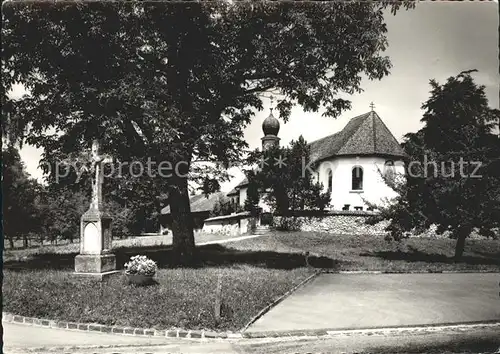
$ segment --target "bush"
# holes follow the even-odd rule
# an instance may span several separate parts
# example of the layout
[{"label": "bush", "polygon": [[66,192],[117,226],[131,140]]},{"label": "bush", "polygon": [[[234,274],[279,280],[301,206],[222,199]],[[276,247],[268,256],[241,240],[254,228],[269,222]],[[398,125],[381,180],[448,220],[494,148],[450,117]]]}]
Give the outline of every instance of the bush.
[{"label": "bush", "polygon": [[294,216],[290,217],[286,217],[282,216],[283,217],[276,217],[277,221],[273,221],[275,229],[279,231],[300,231],[302,223],[302,221],[301,220]]}]

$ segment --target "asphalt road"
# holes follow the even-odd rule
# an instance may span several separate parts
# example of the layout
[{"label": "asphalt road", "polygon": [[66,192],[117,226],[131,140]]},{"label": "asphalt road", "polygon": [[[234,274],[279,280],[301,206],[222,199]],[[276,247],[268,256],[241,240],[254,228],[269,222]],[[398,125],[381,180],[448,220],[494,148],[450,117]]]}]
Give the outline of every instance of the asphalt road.
[{"label": "asphalt road", "polygon": [[271,331],[283,331],[325,329],[352,329],[431,325],[454,323],[483,322],[500,320],[500,273],[441,273],[437,274],[322,274],[281,302],[247,329],[252,332]]},{"label": "asphalt road", "polygon": [[95,332],[75,331],[48,328],[12,323],[2,323],[3,327],[3,334],[4,346],[7,348],[21,348],[83,346],[118,345],[155,345],[165,343],[164,339],[152,337],[139,337],[108,334]]}]

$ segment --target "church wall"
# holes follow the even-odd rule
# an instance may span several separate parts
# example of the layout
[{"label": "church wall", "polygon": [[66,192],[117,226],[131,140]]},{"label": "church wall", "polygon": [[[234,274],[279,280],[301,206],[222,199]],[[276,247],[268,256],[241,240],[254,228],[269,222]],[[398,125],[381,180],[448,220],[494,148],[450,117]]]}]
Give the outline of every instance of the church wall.
[{"label": "church wall", "polygon": [[[328,185],[328,172],[331,168],[333,175],[331,205],[331,210],[342,210],[345,204],[350,204],[350,210],[354,210],[354,207],[361,206],[365,211],[368,206],[364,200],[374,203],[379,204],[386,198],[392,198],[396,196],[395,192],[385,184],[378,170],[384,171],[384,165],[387,159],[382,157],[338,157],[321,162],[318,168],[320,182],[322,183],[326,192]],[[352,168],[359,165],[363,170],[363,191],[352,191]],[[400,163],[395,162],[395,169],[396,173],[404,173],[404,166]]]},{"label": "church wall", "polygon": [[[384,200],[393,198],[397,195],[392,189],[385,184],[380,173],[384,171],[384,167],[385,163],[388,159],[384,157],[368,156],[358,157],[335,157],[329,160],[322,161],[313,175],[314,179],[322,183],[325,191],[328,189],[328,170],[331,169],[333,173],[333,177],[330,210],[341,210],[348,203],[350,206],[349,210],[353,210],[360,205],[366,211],[368,207],[365,200],[378,205],[383,204]],[[363,191],[352,191],[352,168],[359,165],[363,170]],[[247,187],[244,187],[239,190],[239,205],[243,207],[247,196]],[[396,174],[404,174],[404,166],[402,162],[395,161],[395,170]],[[262,199],[258,205],[267,211],[270,208]]]}]

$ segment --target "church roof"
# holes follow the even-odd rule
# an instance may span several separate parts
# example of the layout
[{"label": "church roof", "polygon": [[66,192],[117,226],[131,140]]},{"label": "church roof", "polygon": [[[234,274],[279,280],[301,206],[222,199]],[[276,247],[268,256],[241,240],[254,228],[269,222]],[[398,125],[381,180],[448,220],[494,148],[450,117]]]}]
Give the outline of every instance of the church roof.
[{"label": "church roof", "polygon": [[[390,156],[404,158],[406,154],[396,139],[375,111],[369,112],[352,118],[341,131],[312,142],[310,144],[311,161],[320,161],[334,156],[351,155],[361,156],[364,155],[375,155]],[[248,185],[248,179],[246,177],[234,188],[237,189]]]},{"label": "church roof", "polygon": [[397,157],[406,157],[404,151],[393,135],[375,111],[371,111],[351,119],[342,131],[336,133],[310,143],[311,157],[311,161],[320,161],[334,156],[349,155],[386,155]]},{"label": "church roof", "polygon": [[247,178],[248,177],[244,177],[242,181],[234,188],[237,189],[240,187],[243,187],[249,184],[249,182]]},{"label": "church roof", "polygon": [[273,116],[272,111],[269,116],[265,119],[262,125],[262,129],[265,136],[272,135],[277,136],[279,132],[280,128],[280,124],[278,120]]},{"label": "church roof", "polygon": [[[191,212],[201,212],[212,211],[217,201],[225,196],[225,192],[218,192],[211,194],[207,197],[203,193],[196,195],[190,197]],[[162,209],[161,212],[162,215],[166,215],[170,214],[170,206],[168,205]]]}]

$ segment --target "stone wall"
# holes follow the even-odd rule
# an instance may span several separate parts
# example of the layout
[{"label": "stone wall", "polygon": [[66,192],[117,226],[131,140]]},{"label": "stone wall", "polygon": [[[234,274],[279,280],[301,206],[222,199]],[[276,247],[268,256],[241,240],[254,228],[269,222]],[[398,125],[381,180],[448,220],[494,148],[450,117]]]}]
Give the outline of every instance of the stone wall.
[{"label": "stone wall", "polygon": [[[297,226],[301,231],[312,232],[325,232],[334,234],[345,235],[369,234],[376,235],[384,235],[387,233],[384,229],[388,225],[388,221],[384,221],[373,225],[369,225],[364,222],[372,215],[372,213],[362,212],[330,212],[324,215],[310,216],[299,216],[285,217],[294,219],[291,223]],[[282,222],[282,216],[274,216],[273,224],[275,227]]]},{"label": "stone wall", "polygon": [[[374,214],[374,212],[360,211],[330,211],[322,215],[297,215],[285,218],[292,219],[287,223],[298,228],[294,229],[309,232],[323,232],[341,235],[359,235],[363,234],[374,235],[385,235],[389,233],[384,229],[389,225],[389,221],[385,220],[374,225],[365,224],[365,220]],[[421,233],[409,232],[407,237],[426,238],[449,238],[451,233],[447,231],[442,234],[436,234],[436,225],[431,225],[430,228]],[[469,237],[471,239],[483,239],[484,237],[478,234],[478,230],[474,229]],[[281,223],[283,217],[275,215],[273,219],[273,226],[276,227]],[[494,231],[500,239],[500,230],[495,229]]]},{"label": "stone wall", "polygon": [[235,214],[210,218],[205,220],[202,232],[209,233],[215,233],[224,235],[229,236],[238,236],[247,234],[251,233],[252,224],[255,223],[254,218],[250,217],[247,212]]}]

